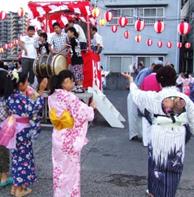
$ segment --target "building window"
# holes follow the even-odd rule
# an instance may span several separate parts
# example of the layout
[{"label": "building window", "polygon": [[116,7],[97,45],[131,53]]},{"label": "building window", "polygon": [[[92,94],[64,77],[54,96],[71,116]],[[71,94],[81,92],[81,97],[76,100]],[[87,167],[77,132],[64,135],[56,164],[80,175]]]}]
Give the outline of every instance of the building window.
[{"label": "building window", "polygon": [[108,69],[110,72],[117,73],[126,72],[130,72],[132,63],[132,56],[116,56],[110,55],[112,56],[107,56],[108,64]]},{"label": "building window", "polygon": [[151,24],[155,23],[155,21],[159,20],[163,20],[163,19],[165,16],[165,8],[163,7],[154,7],[150,8],[137,8],[137,16],[140,18],[144,19],[144,20],[146,24]]},{"label": "building window", "polygon": [[110,10],[112,12],[113,16],[113,18],[109,24],[111,25],[115,25],[118,24],[118,20],[120,16],[122,16],[127,17],[129,22],[128,25],[133,25],[134,23],[134,8],[119,8]]},{"label": "building window", "polygon": [[152,62],[153,63],[157,60],[159,60],[163,62],[165,61],[165,57],[163,56],[137,56],[137,63],[136,67],[139,63],[143,63],[145,67],[147,67],[151,66]]}]

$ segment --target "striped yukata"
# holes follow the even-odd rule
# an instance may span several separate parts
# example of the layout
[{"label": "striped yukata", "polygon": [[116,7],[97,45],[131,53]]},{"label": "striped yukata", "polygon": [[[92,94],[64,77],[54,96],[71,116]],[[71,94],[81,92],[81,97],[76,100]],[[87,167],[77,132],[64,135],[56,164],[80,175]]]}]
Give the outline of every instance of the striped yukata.
[{"label": "striped yukata", "polygon": [[[185,125],[189,125],[191,133],[194,133],[194,105],[192,101],[185,95],[177,91],[176,87],[168,87],[164,88],[159,92],[143,91],[139,90],[135,84],[131,83],[130,87],[132,99],[142,112],[146,109],[153,115],[156,114],[158,116],[153,119],[153,123],[150,128],[150,136],[148,148],[148,187],[149,193],[156,197],[175,197],[178,185],[179,184],[183,169],[183,165],[185,153],[185,143],[188,133]],[[176,115],[172,117],[168,115],[166,110],[170,108],[164,108],[164,102],[168,104],[172,102],[173,106],[171,109],[175,110],[180,102],[184,102],[185,105],[183,110],[176,116]],[[179,103],[178,101],[174,99],[178,99]]]}]

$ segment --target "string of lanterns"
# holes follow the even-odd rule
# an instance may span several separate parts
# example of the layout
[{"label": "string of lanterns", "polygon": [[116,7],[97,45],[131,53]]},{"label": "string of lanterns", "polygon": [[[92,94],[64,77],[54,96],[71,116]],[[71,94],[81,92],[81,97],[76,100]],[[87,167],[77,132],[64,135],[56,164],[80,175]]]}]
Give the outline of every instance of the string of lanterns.
[{"label": "string of lanterns", "polygon": [[[7,50],[17,47],[19,43],[19,39],[15,39],[10,42],[5,44],[1,47],[0,48],[0,54],[4,53],[5,51],[6,50]],[[7,13],[4,11],[0,11],[0,19],[1,21],[6,19],[7,17]],[[25,16],[25,12],[23,8],[20,7],[17,14],[18,14],[19,17],[23,17]]]},{"label": "string of lanterns", "polygon": [[[123,28],[127,26],[129,22],[127,17],[122,16],[118,18],[118,23],[116,26],[115,24],[111,26],[111,29],[113,33],[116,33],[118,31],[119,27]],[[183,21],[178,25],[177,30],[177,31],[179,34],[184,36],[190,33],[191,29],[191,25],[187,22],[185,21]],[[113,20],[113,15],[110,11],[106,11],[104,15],[104,18],[99,20],[99,25],[102,26],[106,25],[107,22],[111,22],[112,18]],[[154,30],[157,34],[161,34],[165,29],[165,25],[164,21],[159,20],[154,23]],[[135,30],[138,32],[140,32],[144,30],[146,23],[145,25],[145,21],[138,18],[135,23]],[[95,18],[99,17],[100,13],[100,12],[99,8],[95,7],[93,10],[92,14],[94,18]],[[135,36],[135,40],[138,44],[139,43],[142,41],[142,38],[140,34],[139,34]],[[153,45],[153,39],[152,41],[149,37],[146,42],[147,46],[149,46],[149,47]],[[124,33],[124,38],[127,39],[130,37],[130,33],[127,29]],[[166,47],[170,49],[171,48],[173,47],[173,42],[169,41],[166,43]],[[162,48],[164,44],[160,39],[157,43],[158,48]],[[191,43],[188,42],[184,44],[184,47],[188,49],[191,47]],[[179,42],[177,42],[176,46],[178,47],[176,48],[181,48],[183,47],[183,43]]]}]

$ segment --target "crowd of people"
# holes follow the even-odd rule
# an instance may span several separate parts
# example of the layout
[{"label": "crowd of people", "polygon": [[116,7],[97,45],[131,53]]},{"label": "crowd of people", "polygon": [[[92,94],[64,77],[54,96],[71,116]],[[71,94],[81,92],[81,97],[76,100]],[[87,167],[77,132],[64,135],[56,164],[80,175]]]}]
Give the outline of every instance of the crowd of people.
[{"label": "crowd of people", "polygon": [[183,169],[183,165],[185,153],[185,145],[194,133],[194,104],[189,97],[191,92],[193,82],[193,78],[184,76],[181,73],[178,77],[173,65],[163,65],[163,62],[156,60],[151,66],[140,69],[133,81],[133,76],[123,73],[123,76],[129,79],[130,87],[130,92],[128,96],[128,110],[129,132],[129,139],[134,140],[143,141],[143,145],[148,147],[148,187],[147,194],[151,197],[175,197],[178,185],[179,184]]},{"label": "crowd of people", "polygon": [[[39,80],[35,91],[31,86],[35,83],[35,78],[32,67],[35,59],[39,56],[47,54],[61,54],[65,56],[69,53],[71,58],[69,69],[61,71],[58,75],[51,78],[49,87],[50,93],[48,98],[49,116],[51,122],[53,126],[52,143],[53,183],[53,189],[54,197],[76,197],[80,197],[80,161],[81,151],[83,147],[87,142],[86,133],[87,135],[88,122],[93,120],[94,116],[95,103],[92,101],[89,106],[80,101],[73,92],[83,93],[83,60],[82,53],[85,53],[87,49],[87,43],[85,34],[81,26],[75,23],[75,21],[70,21],[63,30],[56,21],[53,25],[54,33],[49,40],[47,33],[38,30],[38,38],[35,34],[35,30],[33,26],[29,26],[26,35],[22,37],[19,44],[22,51],[21,66],[15,65],[16,69],[9,71],[0,61],[0,81],[2,81],[0,89],[0,188],[10,184],[12,185],[10,193],[16,197],[22,197],[27,195],[32,192],[31,184],[35,182],[37,178],[32,143],[38,136],[40,132],[41,113],[44,103],[43,93],[48,86],[48,78],[43,78]],[[181,73],[178,77],[173,65],[163,65],[163,62],[157,60],[149,67],[145,67],[142,61],[139,63],[138,68],[134,70],[134,81],[132,76],[125,73],[122,75],[129,80],[130,86],[130,91],[128,100],[129,140],[136,140],[142,138],[143,146],[148,146],[148,189],[147,194],[151,197],[174,197],[182,174],[185,151],[185,145],[189,140],[194,130],[194,105],[192,101],[194,92],[194,81],[191,75],[187,77]],[[90,32],[93,38],[91,48],[95,53],[100,54],[103,49],[103,44],[102,37],[99,35],[96,27],[92,27]],[[9,168],[11,165],[11,177],[9,174]]]},{"label": "crowd of people", "polygon": [[[41,130],[40,124],[42,112],[45,101],[43,94],[47,88],[49,91],[48,103],[49,111],[49,117],[53,126],[52,145],[53,177],[54,197],[72,196],[80,196],[80,158],[82,147],[88,142],[86,137],[88,121],[92,121],[94,117],[94,113],[95,103],[92,101],[89,106],[81,101],[74,93],[81,93],[84,91],[82,86],[83,80],[83,61],[82,54],[87,51],[87,42],[85,34],[81,26],[74,21],[70,21],[63,30],[56,21],[53,25],[54,33],[50,36],[45,32],[40,31],[36,32],[34,26],[29,26],[25,35],[20,38],[19,45],[22,52],[20,62],[9,68],[2,60],[0,63],[0,81],[2,81],[0,88],[0,187],[4,187],[8,185],[12,185],[10,194],[16,197],[22,197],[27,195],[32,192],[31,184],[35,182],[37,178],[32,143],[38,136]],[[70,62],[69,69],[61,71],[58,75],[47,78],[36,79],[33,70],[33,65],[36,58],[44,54],[49,55],[61,54],[65,56],[70,55]],[[91,27],[92,45],[91,47],[94,53],[100,54],[103,48],[102,38],[97,32],[97,27]],[[8,173],[11,166],[11,174]]]}]

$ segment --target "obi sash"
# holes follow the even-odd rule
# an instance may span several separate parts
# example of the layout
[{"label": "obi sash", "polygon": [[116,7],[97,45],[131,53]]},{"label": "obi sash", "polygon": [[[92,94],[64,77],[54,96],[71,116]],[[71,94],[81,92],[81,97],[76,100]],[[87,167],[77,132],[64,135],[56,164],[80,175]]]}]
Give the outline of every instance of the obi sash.
[{"label": "obi sash", "polygon": [[4,146],[9,149],[15,149],[16,147],[16,135],[25,128],[29,126],[29,119],[26,117],[22,117],[15,115],[11,115],[1,123],[0,128],[0,145]]},{"label": "obi sash", "polygon": [[58,117],[56,111],[53,107],[49,112],[49,117],[52,124],[56,130],[68,129],[72,129],[74,126],[74,120],[70,112],[66,110],[59,116]]}]

